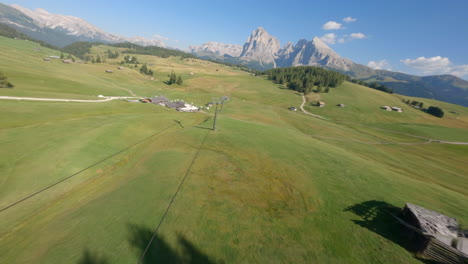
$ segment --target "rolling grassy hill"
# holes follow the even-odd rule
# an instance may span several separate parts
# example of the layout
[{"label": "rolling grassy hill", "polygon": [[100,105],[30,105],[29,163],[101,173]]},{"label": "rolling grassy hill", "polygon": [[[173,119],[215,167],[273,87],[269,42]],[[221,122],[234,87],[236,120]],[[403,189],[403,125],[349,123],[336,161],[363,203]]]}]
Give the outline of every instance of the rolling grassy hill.
[{"label": "rolling grassy hill", "polygon": [[[392,95],[349,83],[344,84],[321,96],[328,106],[319,108],[307,104],[306,109],[327,118],[323,120],[287,109],[302,104],[301,96],[259,77],[224,66],[196,59],[163,58],[135,55],[143,62],[147,62],[156,74],[153,81],[132,69],[116,70],[118,59],[102,64],[64,64],[59,61],[43,62],[42,57],[58,52],[43,48],[36,52],[34,43],[0,38],[0,68],[16,87],[12,89],[0,89],[0,95],[63,98],[96,98],[98,94],[130,96],[132,92],[140,96],[164,95],[172,99],[178,98],[201,105],[223,95],[231,96],[219,114],[217,131],[210,130],[213,119],[212,109],[204,113],[181,113],[155,105],[116,101],[101,103],[36,102],[0,100],[0,210],[40,190],[44,191],[0,212],[0,263],[137,263],[157,227],[158,231],[142,263],[318,263],[422,263],[412,254],[403,229],[388,213],[410,201],[456,218],[464,224],[468,223],[468,212],[465,208],[468,201],[468,146],[431,143],[424,139],[390,132],[383,129],[442,140],[467,141],[468,113],[467,108],[424,99],[425,104],[439,104],[444,109],[458,112],[440,119],[411,108],[401,102],[402,96]],[[182,86],[169,86],[163,83],[172,70],[185,78]],[[382,105],[405,107],[404,113],[386,112],[378,109]],[[109,47],[93,47],[94,55],[106,51]],[[111,75],[104,72],[109,68],[115,69]],[[347,104],[344,108],[334,107],[339,103]],[[57,185],[52,184],[69,177]]]}]

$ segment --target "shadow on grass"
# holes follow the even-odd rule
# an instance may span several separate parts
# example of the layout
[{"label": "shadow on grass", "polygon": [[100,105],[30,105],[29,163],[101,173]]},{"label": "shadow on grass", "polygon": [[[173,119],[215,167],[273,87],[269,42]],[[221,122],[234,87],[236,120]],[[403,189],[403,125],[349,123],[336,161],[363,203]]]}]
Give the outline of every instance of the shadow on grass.
[{"label": "shadow on grass", "polygon": [[183,126],[181,121],[175,120],[173,120],[174,122],[178,124],[181,128],[184,128],[184,126]]},{"label": "shadow on grass", "polygon": [[77,263],[78,264],[109,264],[110,262],[104,256],[100,256],[94,253],[93,253],[87,249],[85,249],[81,258]]},{"label": "shadow on grass", "polygon": [[413,234],[403,227],[392,215],[398,215],[401,211],[401,209],[385,202],[372,200],[356,204],[349,207],[344,210],[355,214],[361,218],[361,220],[351,220],[356,224],[373,232],[395,243],[409,251],[414,253],[417,249],[415,246]]},{"label": "shadow on grass", "polygon": [[212,130],[212,126],[210,123],[210,127],[207,127],[201,126],[211,119],[210,117],[206,117],[201,123],[195,126],[192,126],[196,128],[203,129]]},{"label": "shadow on grass", "polygon": [[[171,247],[162,236],[156,235],[141,262],[142,264],[159,263],[177,263],[198,264],[225,263],[222,261],[214,260],[204,253],[191,242],[182,235],[179,234],[176,248]],[[131,246],[137,249],[138,255],[138,260],[141,257],[153,235],[153,230],[142,226],[134,225],[128,225],[129,232],[130,234],[128,240]]]}]

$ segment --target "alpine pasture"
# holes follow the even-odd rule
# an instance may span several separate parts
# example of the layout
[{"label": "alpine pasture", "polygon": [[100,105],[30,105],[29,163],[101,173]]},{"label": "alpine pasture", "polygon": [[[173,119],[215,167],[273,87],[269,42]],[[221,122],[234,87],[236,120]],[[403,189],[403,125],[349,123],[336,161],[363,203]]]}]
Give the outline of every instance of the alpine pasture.
[{"label": "alpine pasture", "polygon": [[[411,202],[456,218],[463,224],[468,224],[468,145],[441,144],[428,139],[468,142],[468,110],[464,107],[438,102],[442,108],[455,111],[441,119],[405,105],[400,95],[385,93],[347,82],[320,97],[328,106],[321,108],[306,104],[306,110],[324,116],[324,120],[287,109],[302,104],[302,96],[258,76],[221,65],[197,59],[163,58],[135,54],[140,61],[148,63],[155,73],[153,81],[130,66],[118,71],[117,59],[98,64],[63,63],[56,58],[47,63],[42,58],[61,53],[41,47],[33,42],[0,38],[0,68],[15,86],[11,89],[0,89],[0,96],[95,99],[99,96],[148,96],[160,95],[201,105],[225,95],[230,97],[218,114],[217,129],[212,131],[213,107],[197,113],[182,113],[154,104],[131,103],[121,100],[99,103],[50,102],[0,100],[0,263],[137,263],[147,247],[142,263],[422,263],[412,253],[402,228],[390,214],[392,208]],[[164,84],[172,70],[183,77],[184,83],[178,86]],[[388,112],[378,108],[383,105],[405,107],[404,113]],[[94,47],[92,53],[104,52],[108,47]],[[346,107],[335,107],[342,102]]]}]

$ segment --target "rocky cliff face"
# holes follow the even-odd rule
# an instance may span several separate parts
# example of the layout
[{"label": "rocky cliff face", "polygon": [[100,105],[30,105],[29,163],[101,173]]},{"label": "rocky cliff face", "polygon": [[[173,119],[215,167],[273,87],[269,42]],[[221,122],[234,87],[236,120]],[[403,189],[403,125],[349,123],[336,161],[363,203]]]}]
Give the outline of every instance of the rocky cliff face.
[{"label": "rocky cliff face", "polygon": [[253,31],[251,35],[247,40],[243,47],[242,54],[241,52],[240,58],[244,60],[257,61],[261,64],[273,64],[274,67],[276,67],[275,61],[276,57],[276,53],[280,50],[280,43],[278,39],[268,34],[263,28],[260,27]]},{"label": "rocky cliff face", "polygon": [[276,61],[277,65],[283,67],[307,65],[317,66],[321,66],[339,69],[345,71],[350,70],[354,64],[350,59],[342,58],[330,48],[321,40],[316,37],[310,41],[303,39],[298,41],[298,42],[294,47],[290,42],[282,49],[278,52]]},{"label": "rocky cliff face", "polygon": [[[31,36],[49,43],[60,46],[64,46],[76,41],[97,41],[110,43],[125,42],[129,42],[146,46],[156,46],[165,47],[165,45],[161,40],[155,39],[149,39],[142,37],[125,37],[116,35],[106,32],[82,19],[77,17],[55,14],[50,13],[43,9],[30,10],[18,5],[10,5],[12,6],[1,5],[0,9],[5,10],[11,16],[0,16],[0,22],[13,26],[24,33]],[[10,14],[14,13],[11,8],[20,12],[14,16]],[[27,16],[27,20],[18,16]]]},{"label": "rocky cliff face", "polygon": [[194,53],[198,53],[209,52],[221,56],[227,55],[233,57],[238,57],[241,55],[242,51],[242,46],[234,44],[228,44],[217,42],[208,42],[198,46],[189,46],[189,48],[190,52]]}]

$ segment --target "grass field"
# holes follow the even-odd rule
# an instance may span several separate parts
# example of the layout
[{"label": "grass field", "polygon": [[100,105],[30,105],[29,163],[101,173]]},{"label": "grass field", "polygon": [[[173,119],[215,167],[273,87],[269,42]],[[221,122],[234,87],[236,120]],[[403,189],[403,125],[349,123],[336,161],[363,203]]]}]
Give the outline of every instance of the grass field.
[{"label": "grass field", "polygon": [[[212,109],[207,113],[181,113],[151,104],[135,104],[119,101],[92,104],[81,103],[18,101],[0,100],[0,210],[25,197],[68,177],[72,177],[0,213],[0,263],[137,263],[163,216],[164,220],[142,263],[424,263],[411,252],[403,229],[388,212],[409,202],[455,217],[463,224],[468,224],[468,145],[424,144],[426,140],[411,135],[454,141],[468,141],[468,110],[464,107],[426,100],[425,104],[440,103],[441,108],[455,111],[440,119],[408,107],[401,102],[402,97],[347,83],[320,96],[328,105],[323,108],[307,105],[306,110],[327,117],[323,120],[287,109],[301,104],[302,97],[260,77],[205,61],[135,55],[143,62],[151,63],[156,74],[154,81],[129,68],[106,75],[105,70],[114,66],[117,60],[102,64],[64,64],[58,61],[44,62],[42,57],[55,52],[43,48],[37,53],[35,43],[0,38],[0,68],[14,85],[15,89],[0,89],[0,95],[65,98],[96,98],[97,94],[131,96],[130,91],[140,96],[159,95],[181,99],[201,105],[223,95],[231,95],[219,116],[216,131],[210,130],[213,120]],[[184,77],[184,85],[174,87],[163,84],[171,70]],[[404,113],[380,111],[382,105],[405,107]],[[183,179],[183,184],[166,214],[166,210]],[[94,53],[104,52],[108,47],[93,48]],[[334,106],[339,103],[347,104],[343,109]],[[395,134],[381,129],[404,133],[409,135]]]}]

